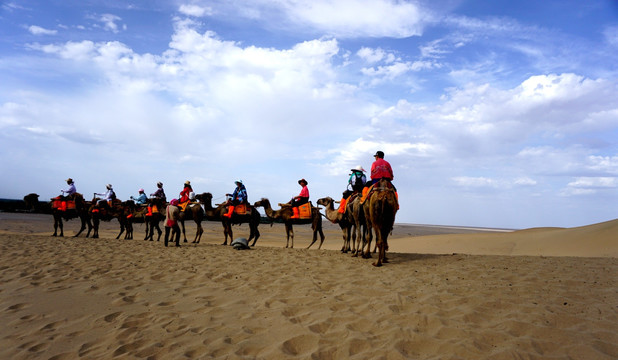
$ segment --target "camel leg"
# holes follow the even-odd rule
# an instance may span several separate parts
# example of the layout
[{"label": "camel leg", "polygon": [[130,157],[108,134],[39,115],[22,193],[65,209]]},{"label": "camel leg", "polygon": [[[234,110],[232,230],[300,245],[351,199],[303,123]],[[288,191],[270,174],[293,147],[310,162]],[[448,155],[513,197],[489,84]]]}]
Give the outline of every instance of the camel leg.
[{"label": "camel leg", "polygon": [[221,245],[227,245],[228,239],[228,235],[230,238],[230,246],[233,241],[233,232],[231,228],[231,223],[222,222],[222,224],[224,228],[224,243]]},{"label": "camel leg", "polygon": [[200,243],[201,237],[203,233],[203,229],[201,225],[201,223],[197,223],[197,227],[196,236],[193,242],[194,244]]},{"label": "camel leg", "polygon": [[187,242],[185,230],[184,218],[183,220],[180,220],[180,221],[182,232],[183,237],[185,242]]},{"label": "camel leg", "polygon": [[307,248],[308,250],[317,240],[317,231],[314,231],[313,233],[313,237],[312,241]]},{"label": "camel leg", "polygon": [[[365,258],[371,258],[371,243],[373,239],[372,227],[368,225],[367,230],[367,240],[365,245],[363,245],[362,257]],[[365,251],[365,247],[366,245],[366,249]],[[377,237],[376,240],[377,242]]]},{"label": "camel leg", "polygon": [[125,230],[125,227],[121,220],[119,218],[120,230],[120,231],[116,238],[117,239],[119,239],[121,235],[122,235]]},{"label": "camel leg", "polygon": [[[158,233],[158,236],[157,241],[160,241],[161,233],[162,235],[162,230],[161,230],[158,222],[157,221],[154,225],[154,226],[156,229]],[[153,241],[152,238],[152,234],[151,236],[151,240],[149,241]]]},{"label": "camel leg", "polygon": [[321,249],[321,247],[325,239],[325,236],[321,227],[320,227],[318,231],[320,236],[320,239],[321,241],[319,246],[318,249]]},{"label": "camel leg", "polygon": [[84,219],[80,217],[81,223],[81,227],[79,231],[74,235],[74,237],[78,237],[85,229],[86,228],[85,219]]},{"label": "camel leg", "polygon": [[378,267],[382,266],[383,252],[383,247],[384,249],[382,238],[381,239],[382,235],[379,231],[376,231],[376,245],[379,249],[378,257],[377,261],[372,264],[374,266]]},{"label": "camel leg", "polygon": [[99,223],[99,219],[95,217],[93,219],[93,234],[92,238],[94,239],[99,237],[98,233]]},{"label": "camel leg", "polygon": [[[294,235],[293,228],[291,224],[286,224],[286,231],[287,237],[286,248],[293,248],[294,239]],[[290,244],[290,238],[291,240],[291,247]]]},{"label": "camel leg", "polygon": [[257,241],[260,236],[259,230],[256,226],[254,230],[252,230],[252,233],[254,233],[250,236],[254,236],[253,239],[252,247],[255,246],[255,245]]}]

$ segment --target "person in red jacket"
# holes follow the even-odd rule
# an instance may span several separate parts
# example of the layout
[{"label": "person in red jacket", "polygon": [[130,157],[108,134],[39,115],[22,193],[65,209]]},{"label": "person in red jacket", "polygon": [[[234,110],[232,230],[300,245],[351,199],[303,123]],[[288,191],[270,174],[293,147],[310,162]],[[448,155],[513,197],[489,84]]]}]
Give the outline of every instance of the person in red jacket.
[{"label": "person in red jacket", "polygon": [[390,164],[384,158],[384,153],[378,150],[374,156],[375,160],[372,165],[371,170],[371,185],[377,182],[383,178],[389,181],[392,181],[394,177],[392,169]]},{"label": "person in red jacket", "polygon": [[[392,185],[391,181],[392,181],[394,177],[392,169],[390,164],[384,158],[384,153],[378,150],[374,156],[375,160],[372,165],[371,170],[371,181],[368,181],[362,191],[361,203],[364,203],[368,195],[371,186],[376,183],[383,179],[387,180]],[[397,190],[393,184],[393,188],[398,199]]]},{"label": "person in red jacket", "polygon": [[184,184],[183,190],[180,193],[180,198],[178,202],[181,204],[182,204],[189,201],[189,194],[194,191],[193,190],[190,184],[190,181],[186,181]]}]

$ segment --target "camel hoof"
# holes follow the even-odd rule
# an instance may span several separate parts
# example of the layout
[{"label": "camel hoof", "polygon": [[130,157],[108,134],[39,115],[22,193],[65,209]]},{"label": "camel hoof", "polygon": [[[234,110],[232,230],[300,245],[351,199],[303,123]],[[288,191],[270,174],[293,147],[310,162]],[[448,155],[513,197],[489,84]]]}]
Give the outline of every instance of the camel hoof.
[{"label": "camel hoof", "polygon": [[381,267],[382,265],[381,263],[377,262],[371,264],[376,267]]}]

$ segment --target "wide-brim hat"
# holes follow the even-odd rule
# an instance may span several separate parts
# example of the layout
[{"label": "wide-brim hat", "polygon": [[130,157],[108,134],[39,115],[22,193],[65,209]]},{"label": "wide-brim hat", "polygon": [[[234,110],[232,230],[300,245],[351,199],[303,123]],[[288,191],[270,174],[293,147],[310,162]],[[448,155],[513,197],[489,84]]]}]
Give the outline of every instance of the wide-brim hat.
[{"label": "wide-brim hat", "polygon": [[304,182],[306,186],[307,185],[308,185],[307,179],[306,181],[303,177],[303,179],[298,180],[299,185],[300,184]]},{"label": "wide-brim hat", "polygon": [[144,192],[144,190],[145,189],[141,188],[137,191],[141,193],[142,192]]},{"label": "wide-brim hat", "polygon": [[187,180],[187,182],[186,180],[184,184],[186,185],[190,185],[190,181]]},{"label": "wide-brim hat", "polygon": [[357,171],[366,172],[366,171],[361,165],[357,165],[357,166],[351,169],[351,171]]},{"label": "wide-brim hat", "polygon": [[157,186],[163,186],[163,183],[161,182],[157,182]]},{"label": "wide-brim hat", "polygon": [[112,185],[111,184],[107,184],[106,187],[107,189],[111,189],[112,187]]},{"label": "wide-brim hat", "polygon": [[243,184],[242,180],[237,180],[236,179],[235,184],[239,184],[242,185]]},{"label": "wide-brim hat", "polygon": [[68,178],[67,180],[66,178],[66,182],[71,183],[73,183],[73,179],[72,178]]}]

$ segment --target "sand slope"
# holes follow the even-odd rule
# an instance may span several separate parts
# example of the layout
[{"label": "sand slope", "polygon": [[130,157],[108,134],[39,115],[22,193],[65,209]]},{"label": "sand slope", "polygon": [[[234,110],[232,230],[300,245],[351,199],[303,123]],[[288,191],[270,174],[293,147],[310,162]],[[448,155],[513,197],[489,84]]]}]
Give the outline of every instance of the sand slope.
[{"label": "sand slope", "polygon": [[609,257],[618,257],[618,219],[592,225],[573,228],[539,228],[503,233],[452,234],[446,235],[425,236],[409,238],[393,238],[390,245],[392,251],[444,254],[457,253],[483,255],[527,255],[560,256]]}]

